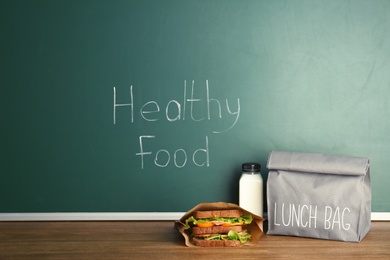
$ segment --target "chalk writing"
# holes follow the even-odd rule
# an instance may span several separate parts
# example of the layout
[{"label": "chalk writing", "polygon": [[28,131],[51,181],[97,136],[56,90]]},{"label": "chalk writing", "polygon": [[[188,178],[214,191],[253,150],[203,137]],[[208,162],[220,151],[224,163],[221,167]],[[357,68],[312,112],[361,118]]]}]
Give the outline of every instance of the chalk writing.
[{"label": "chalk writing", "polygon": [[[144,143],[144,139],[153,139],[157,136],[144,136],[140,136],[139,139],[140,152],[136,153],[137,156],[140,156],[141,160],[141,169],[145,169],[144,168],[145,157],[150,157],[150,156],[154,157],[154,164],[159,167],[166,167],[171,161],[171,152],[165,149],[160,149],[156,151],[154,156],[152,151],[144,149],[145,145]],[[192,161],[195,165],[200,167],[205,166],[209,167],[209,154],[208,139],[208,135],[205,138],[205,148],[196,149],[192,155]],[[180,168],[184,167],[187,163],[187,157],[188,159],[187,152],[183,149],[177,149],[174,153],[173,162],[176,167]],[[178,162],[177,154],[181,153],[184,159],[180,162]],[[199,159],[200,153],[204,153],[204,157]],[[151,150],[156,145],[149,145]]]},{"label": "chalk writing", "polygon": [[[118,103],[117,98],[116,87],[113,88],[114,95],[113,106],[113,124],[117,124],[117,110],[120,108],[128,107],[129,119],[131,123],[134,123],[136,119],[140,119],[151,122],[159,121],[159,113],[165,113],[164,116],[167,121],[172,122],[183,120],[190,120],[194,122],[199,122],[205,120],[213,120],[213,118],[227,119],[234,122],[230,126],[225,129],[219,130],[212,130],[212,133],[223,133],[228,131],[236,125],[240,116],[240,99],[235,100],[236,104],[233,111],[232,104],[227,97],[224,103],[217,99],[210,97],[210,89],[208,80],[206,80],[205,95],[206,96],[205,100],[195,97],[194,91],[195,89],[195,84],[192,80],[190,96],[187,98],[187,82],[184,80],[183,97],[181,103],[177,100],[173,99],[162,105],[157,101],[151,100],[144,103],[135,103],[134,98],[134,91],[136,91],[131,84],[129,91],[129,103]],[[200,111],[206,110],[207,116],[205,115],[199,118],[195,116],[197,110]],[[212,106],[216,107],[216,113],[213,113],[211,108]],[[138,110],[137,114],[140,118],[136,118],[135,109]],[[161,109],[162,106],[166,109]],[[189,112],[189,119],[187,118]]]},{"label": "chalk writing", "polygon": [[[171,99],[165,102],[150,100],[143,102],[134,99],[134,94],[138,90],[131,85],[126,96],[127,102],[123,103],[118,103],[117,91],[116,87],[113,87],[113,125],[118,124],[117,113],[119,112],[128,114],[128,121],[132,124],[141,121],[156,123],[162,120],[172,123],[178,121],[182,121],[186,120],[195,123],[216,120],[227,120],[231,122],[227,127],[220,129],[213,129],[209,131],[214,134],[220,134],[225,133],[233,128],[238,122],[240,115],[240,98],[232,101],[227,98],[223,102],[216,98],[210,96],[210,90],[209,81],[206,79],[203,95],[195,96],[195,81],[191,81],[191,86],[187,86],[187,81],[184,81],[182,100]],[[141,169],[145,168],[149,161],[158,167],[166,167],[169,165],[173,165],[178,168],[182,168],[191,163],[196,166],[201,167],[210,167],[209,137],[206,134],[205,139],[204,147],[190,151],[180,148],[174,151],[170,151],[162,148],[156,150],[156,143],[152,141],[158,138],[158,134],[139,135],[139,150],[135,155],[140,158]]]}]

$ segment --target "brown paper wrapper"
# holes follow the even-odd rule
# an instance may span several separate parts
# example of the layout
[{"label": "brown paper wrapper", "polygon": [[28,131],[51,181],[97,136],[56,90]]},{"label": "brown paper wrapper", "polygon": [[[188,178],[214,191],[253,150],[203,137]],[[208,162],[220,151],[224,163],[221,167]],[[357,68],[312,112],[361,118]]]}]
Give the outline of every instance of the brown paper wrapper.
[{"label": "brown paper wrapper", "polygon": [[262,224],[264,220],[263,218],[243,209],[235,204],[223,202],[215,202],[213,203],[203,203],[199,204],[184,214],[181,219],[175,222],[175,226],[178,231],[184,236],[185,240],[185,244],[189,247],[195,247],[191,241],[191,235],[189,230],[185,230],[185,223],[186,219],[193,215],[193,211],[217,210],[228,209],[238,209],[242,211],[242,215],[251,214],[253,219],[252,223],[244,227],[251,232],[251,240],[245,243],[245,245],[249,245],[253,246],[257,245],[263,232],[262,228],[263,226]]}]

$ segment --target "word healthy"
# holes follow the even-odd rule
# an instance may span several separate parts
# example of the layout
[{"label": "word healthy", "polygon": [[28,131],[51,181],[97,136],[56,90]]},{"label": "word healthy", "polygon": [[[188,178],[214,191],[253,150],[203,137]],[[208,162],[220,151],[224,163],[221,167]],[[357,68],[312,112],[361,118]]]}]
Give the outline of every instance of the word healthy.
[{"label": "word healthy", "polygon": [[[164,102],[153,100],[149,100],[145,102],[140,102],[138,98],[134,99],[134,93],[138,94],[131,84],[129,92],[119,99],[124,100],[128,102],[118,103],[117,87],[113,87],[113,125],[118,124],[118,113],[125,113],[127,119],[131,124],[141,122],[153,122],[157,123],[163,121],[171,123],[182,121],[187,121],[195,123],[204,122],[215,120],[225,120],[231,122],[227,128],[211,130],[213,134],[220,134],[225,133],[234,127],[238,122],[240,115],[240,99],[234,100],[234,107],[227,97],[223,102],[216,98],[210,97],[210,89],[208,80],[206,80],[203,95],[195,96],[195,81],[192,81],[189,91],[187,85],[187,81],[184,81],[183,91],[181,100],[172,99],[168,101]],[[185,167],[191,161],[195,166],[202,167],[210,167],[209,137],[205,135],[205,142],[203,147],[190,152],[180,148],[172,152],[162,148],[152,152],[152,148],[157,146],[149,143],[158,138],[156,133],[148,134],[140,135],[138,138],[139,151],[134,154],[140,158],[141,170],[146,167],[146,158],[150,158],[156,167],[166,167],[171,164],[178,168]],[[121,117],[123,122],[123,115]]]}]

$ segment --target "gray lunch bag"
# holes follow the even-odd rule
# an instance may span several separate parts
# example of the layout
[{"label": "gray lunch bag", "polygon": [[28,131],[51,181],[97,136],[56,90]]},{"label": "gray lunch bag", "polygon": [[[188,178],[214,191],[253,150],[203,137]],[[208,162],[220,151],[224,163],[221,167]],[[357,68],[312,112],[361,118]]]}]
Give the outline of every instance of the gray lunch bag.
[{"label": "gray lunch bag", "polygon": [[304,153],[277,151],[272,151],[269,156],[267,166],[269,173],[267,184],[268,224],[268,234],[306,237],[356,242],[361,241],[371,229],[371,203],[370,170],[369,159],[367,158],[311,153]]}]

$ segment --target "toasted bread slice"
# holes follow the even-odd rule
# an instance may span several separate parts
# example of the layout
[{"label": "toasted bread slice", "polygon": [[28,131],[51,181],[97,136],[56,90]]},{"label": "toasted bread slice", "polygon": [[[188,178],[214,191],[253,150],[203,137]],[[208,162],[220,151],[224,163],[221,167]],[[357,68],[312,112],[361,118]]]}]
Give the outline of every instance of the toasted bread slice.
[{"label": "toasted bread slice", "polygon": [[240,217],[241,215],[241,214],[240,210],[232,209],[228,210],[221,210],[203,211],[195,211],[193,215],[196,219],[208,218],[219,217]]},{"label": "toasted bread slice", "polygon": [[243,244],[240,241],[236,240],[204,240],[195,238],[194,237],[192,241],[195,246],[208,247],[239,247]]},{"label": "toasted bread slice", "polygon": [[214,226],[210,227],[193,227],[192,230],[192,234],[196,236],[196,235],[209,234],[227,234],[230,230],[234,230],[235,231],[240,232],[243,230],[242,226]]}]

